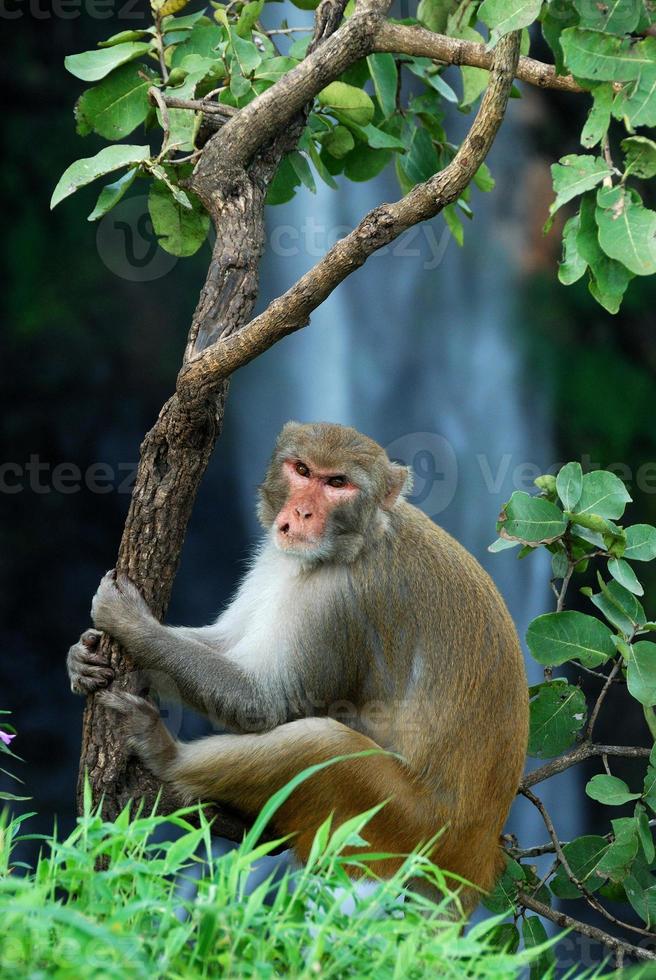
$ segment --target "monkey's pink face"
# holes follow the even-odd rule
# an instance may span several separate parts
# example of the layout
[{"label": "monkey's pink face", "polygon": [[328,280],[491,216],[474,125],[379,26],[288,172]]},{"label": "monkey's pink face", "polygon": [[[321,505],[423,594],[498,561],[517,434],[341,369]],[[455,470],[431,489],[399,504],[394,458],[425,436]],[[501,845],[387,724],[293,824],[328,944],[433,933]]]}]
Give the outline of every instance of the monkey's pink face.
[{"label": "monkey's pink face", "polygon": [[289,494],[286,502],[276,517],[275,526],[275,541],[283,551],[310,555],[320,550],[325,539],[328,520],[332,510],[352,499],[358,492],[358,488],[348,480],[344,474],[314,468],[311,464],[298,460],[286,460],[283,464],[283,472],[289,484]]}]

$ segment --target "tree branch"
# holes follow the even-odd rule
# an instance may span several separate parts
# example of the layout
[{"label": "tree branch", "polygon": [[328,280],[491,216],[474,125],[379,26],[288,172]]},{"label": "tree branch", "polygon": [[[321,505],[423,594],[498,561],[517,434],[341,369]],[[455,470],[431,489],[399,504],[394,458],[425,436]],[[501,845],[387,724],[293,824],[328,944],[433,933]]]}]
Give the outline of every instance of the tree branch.
[{"label": "tree branch", "polygon": [[519,790],[538,810],[543,820],[552,842],[556,856],[570,881],[586,900],[593,909],[613,924],[619,927],[650,938],[654,935],[650,931],[619,919],[607,910],[590,891],[587,887],[574,873],[565,855],[557,834],[552,820],[542,800],[528,789]]},{"label": "tree branch", "polygon": [[[493,63],[494,52],[486,50],[484,45],[435,33],[422,27],[395,24],[385,21],[377,30],[373,50],[377,52],[398,53],[430,58],[443,63],[490,69]],[[571,76],[559,76],[554,67],[527,57],[520,57],[515,74],[517,78],[538,87],[576,93],[584,91]]]},{"label": "tree branch", "polygon": [[612,936],[600,929],[577,920],[566,914],[554,909],[524,892],[519,891],[518,899],[524,907],[549,920],[564,929],[571,929],[579,933],[599,942],[616,953],[625,954],[638,960],[656,961],[656,954],[642,947],[631,944]]},{"label": "tree branch", "polygon": [[[368,257],[396,238],[407,228],[433,217],[459,196],[468,185],[488,153],[504,116],[518,59],[519,33],[503,37],[496,49],[488,87],[471,128],[450,164],[427,181],[414,187],[405,197],[392,204],[383,204],[368,213],[352,232],[334,245],[318,263],[284,294],[272,302],[267,309],[237,333],[221,340],[185,364],[178,377],[177,390],[180,398],[186,402],[202,391],[210,390],[224,379],[287,335],[307,325],[310,315],[345,278],[365,263]],[[224,135],[241,115],[226,125],[214,139]],[[321,48],[322,53],[330,44],[329,40]]]},{"label": "tree branch", "polygon": [[566,754],[527,774],[521,782],[519,793],[589,758],[607,755],[616,757],[633,758],[640,758],[649,757],[651,750],[645,747],[602,745],[585,742]]}]

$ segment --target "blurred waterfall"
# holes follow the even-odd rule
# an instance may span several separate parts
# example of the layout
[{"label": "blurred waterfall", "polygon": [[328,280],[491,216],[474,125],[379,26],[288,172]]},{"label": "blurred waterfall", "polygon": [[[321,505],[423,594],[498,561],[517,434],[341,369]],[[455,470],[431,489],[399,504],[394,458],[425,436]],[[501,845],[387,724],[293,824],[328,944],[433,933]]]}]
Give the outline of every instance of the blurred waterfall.
[{"label": "blurred waterfall", "polygon": [[[391,456],[413,465],[416,472],[414,501],[465,545],[489,571],[507,600],[521,638],[530,619],[550,608],[547,555],[535,554],[518,564],[515,551],[492,555],[485,550],[495,536],[495,517],[513,489],[531,489],[533,478],[554,462],[547,394],[524,371],[515,293],[518,276],[516,257],[522,248],[522,221],[513,211],[513,186],[520,180],[521,156],[511,150],[522,142],[519,124],[508,120],[489,162],[498,185],[492,194],[474,193],[474,221],[465,221],[465,245],[461,250],[449,236],[442,217],[411,231],[348,279],[313,316],[311,326],[284,341],[236,375],[226,423],[243,491],[245,525],[255,538],[258,530],[252,508],[254,490],[276,434],[287,419],[324,420],[354,425],[387,447]],[[337,238],[353,227],[368,208],[399,195],[392,175],[386,174],[371,184],[343,183],[338,194],[321,185],[316,197],[304,190],[286,206],[269,209],[268,253],[263,272],[262,304],[283,290],[312,265]],[[517,801],[511,827],[524,841],[541,842],[545,835],[540,819],[524,801]],[[569,775],[558,777],[558,825],[565,840],[576,833],[576,813],[567,804]],[[528,668],[533,684],[542,678],[536,664]]]}]

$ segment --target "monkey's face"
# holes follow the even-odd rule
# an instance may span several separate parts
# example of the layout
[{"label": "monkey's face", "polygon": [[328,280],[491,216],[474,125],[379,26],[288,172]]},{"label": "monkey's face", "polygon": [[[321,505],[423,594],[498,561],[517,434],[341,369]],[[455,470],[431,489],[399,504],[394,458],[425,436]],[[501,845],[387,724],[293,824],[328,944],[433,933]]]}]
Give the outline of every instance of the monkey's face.
[{"label": "monkey's face", "polygon": [[390,462],[383,449],[371,440],[350,428],[324,423],[309,425],[288,422],[279,437],[264,484],[260,488],[259,516],[279,550],[305,561],[352,561],[359,553],[367,537],[383,525],[382,513],[393,506],[407,480],[407,470]]}]

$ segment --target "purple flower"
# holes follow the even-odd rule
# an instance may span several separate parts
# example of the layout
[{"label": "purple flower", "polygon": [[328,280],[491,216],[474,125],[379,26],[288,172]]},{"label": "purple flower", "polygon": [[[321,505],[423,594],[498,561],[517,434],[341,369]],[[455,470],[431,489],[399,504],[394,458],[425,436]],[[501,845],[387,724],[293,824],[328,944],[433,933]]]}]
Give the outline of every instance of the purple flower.
[{"label": "purple flower", "polygon": [[16,736],[12,734],[7,733],[1,730],[0,731],[0,739],[7,747],[10,743]]}]

